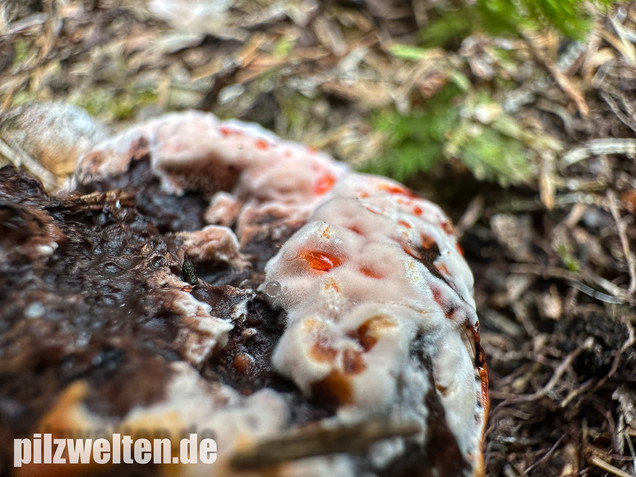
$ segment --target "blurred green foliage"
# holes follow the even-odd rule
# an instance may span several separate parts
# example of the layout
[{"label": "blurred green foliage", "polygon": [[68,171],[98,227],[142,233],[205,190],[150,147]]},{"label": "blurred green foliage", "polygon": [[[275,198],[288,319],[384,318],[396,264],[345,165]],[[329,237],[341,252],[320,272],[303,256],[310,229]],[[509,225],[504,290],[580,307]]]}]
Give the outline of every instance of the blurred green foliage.
[{"label": "blurred green foliage", "polygon": [[395,111],[377,113],[372,119],[371,124],[377,130],[387,135],[385,154],[378,160],[367,166],[366,171],[390,176],[403,181],[421,171],[425,171],[448,160],[456,160],[473,173],[477,179],[497,182],[503,186],[531,182],[536,173],[528,143],[529,137],[513,118],[503,113],[498,104],[484,90],[466,91],[455,83],[449,83],[442,91],[426,102],[425,106],[408,115],[402,115]]},{"label": "blurred green foliage", "polygon": [[555,250],[557,254],[561,260],[564,266],[569,270],[573,272],[578,272],[581,270],[581,266],[579,262],[573,253],[570,246],[566,244],[560,244]]},{"label": "blurred green foliage", "polygon": [[403,115],[394,110],[376,113],[371,120],[372,127],[388,136],[385,146],[386,153],[383,157],[368,166],[366,171],[390,176],[402,181],[421,170],[428,170],[443,158],[443,148],[447,132],[458,122],[459,110],[453,106],[453,99],[458,96],[461,90],[456,84],[450,84],[428,101],[425,106],[409,115]]},{"label": "blurred green foliage", "polygon": [[455,154],[477,179],[498,182],[503,186],[527,182],[534,174],[532,163],[521,141],[516,138],[504,134],[494,127],[483,125],[471,121],[466,124],[461,124],[457,130],[453,131],[453,142],[457,144]]},{"label": "blurred green foliage", "polygon": [[[494,36],[520,36],[523,31],[551,27],[555,28],[564,36],[578,40],[583,39],[589,31],[592,23],[586,0],[478,0],[470,3],[456,2],[435,9],[432,13],[432,19],[421,33],[422,46],[429,47],[439,46],[444,47],[457,48],[464,38],[477,31]],[[591,0],[591,3],[601,8],[605,8],[616,2],[616,0]]]},{"label": "blurred green foliage", "polygon": [[14,67],[19,65],[23,62],[27,60],[31,56],[35,54],[31,49],[30,44],[26,39],[18,38],[14,44],[14,55],[12,65]]},{"label": "blurred green foliage", "polygon": [[124,89],[118,90],[110,88],[96,88],[91,91],[71,95],[70,100],[72,103],[85,109],[93,116],[111,121],[129,119],[133,118],[136,112],[141,107],[155,104],[158,96],[154,85],[132,83]]},{"label": "blurred green foliage", "polygon": [[[488,85],[473,85],[458,69],[451,73],[451,82],[434,96],[404,115],[393,109],[377,112],[371,122],[373,128],[387,136],[385,151],[382,157],[366,167],[367,171],[391,176],[401,181],[449,160],[455,161],[471,171],[476,178],[496,182],[503,186],[535,182],[538,159],[545,144],[538,135],[523,128],[514,118],[503,113],[495,99],[491,98]],[[523,37],[524,32],[554,27],[563,36],[579,40],[586,36],[592,25],[591,15],[587,9],[590,3],[602,8],[612,5],[615,0],[593,0],[589,3],[582,0],[477,0],[473,2],[446,2],[430,11],[430,22],[422,29],[418,45],[394,45],[390,51],[395,57],[409,61],[419,61],[425,58],[431,48],[458,49],[465,38],[476,32],[493,36]],[[511,65],[517,61],[512,52],[500,51],[495,48],[492,54],[501,54],[500,63]],[[492,79],[499,90],[516,86],[509,79],[497,77]]]}]

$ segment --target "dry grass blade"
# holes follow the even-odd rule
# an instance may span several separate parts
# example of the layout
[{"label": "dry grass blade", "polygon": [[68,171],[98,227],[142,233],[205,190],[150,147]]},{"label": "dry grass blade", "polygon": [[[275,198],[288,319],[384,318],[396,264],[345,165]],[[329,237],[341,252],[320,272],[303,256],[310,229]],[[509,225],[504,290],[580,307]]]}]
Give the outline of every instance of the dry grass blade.
[{"label": "dry grass blade", "polygon": [[599,457],[595,455],[591,455],[588,459],[590,463],[603,470],[610,473],[612,475],[619,477],[633,477],[633,474],[630,474],[610,464]]},{"label": "dry grass blade", "polygon": [[558,85],[562,90],[575,104],[580,114],[584,117],[588,117],[590,113],[590,109],[585,100],[585,96],[579,87],[545,54],[537,44],[537,40],[529,36],[525,36],[528,42],[534,55],[550,73]]},{"label": "dry grass blade", "polygon": [[41,180],[43,184],[48,191],[55,191],[59,186],[57,177],[38,162],[32,158],[18,147],[10,147],[4,140],[0,139],[0,156],[3,156],[17,168],[22,167]]},{"label": "dry grass blade", "polygon": [[616,224],[619,237],[627,265],[630,281],[627,291],[627,296],[631,298],[636,290],[636,258],[630,247],[629,241],[627,237],[627,232],[625,222],[620,216],[616,194],[612,191],[608,191],[607,196],[610,210]]},{"label": "dry grass blade", "polygon": [[[636,132],[636,112],[631,105],[630,101],[625,96],[622,92],[614,90],[610,92],[607,88],[603,88],[599,94],[612,110],[618,119],[631,129]],[[621,102],[621,106],[625,109],[625,113],[616,102],[615,97],[619,98]]]},{"label": "dry grass blade", "polygon": [[561,163],[561,167],[567,167],[587,158],[596,155],[619,154],[636,156],[636,139],[625,139],[603,138],[589,141],[578,147],[572,149],[563,156]]},{"label": "dry grass blade", "polygon": [[611,282],[597,275],[590,271],[584,274],[570,271],[560,268],[554,267],[546,267],[529,264],[516,264],[510,267],[511,272],[517,274],[529,274],[566,280],[572,283],[573,287],[581,287],[581,290],[589,294],[596,297],[600,292],[585,287],[583,283],[586,279],[592,281],[595,285],[599,286],[613,295],[609,295],[601,294],[606,302],[619,304],[626,302],[625,291]]},{"label": "dry grass blade", "polygon": [[610,15],[609,17],[612,25],[618,36],[618,39],[614,38],[611,42],[621,53],[630,66],[636,65],[636,49],[630,40],[628,32],[615,15]]}]

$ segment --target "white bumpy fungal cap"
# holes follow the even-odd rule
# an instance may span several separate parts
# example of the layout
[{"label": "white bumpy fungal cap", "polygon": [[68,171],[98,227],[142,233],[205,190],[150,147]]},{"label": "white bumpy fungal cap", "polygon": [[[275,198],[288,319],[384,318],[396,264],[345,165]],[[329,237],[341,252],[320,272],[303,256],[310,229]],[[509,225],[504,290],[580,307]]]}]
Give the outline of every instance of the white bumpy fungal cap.
[{"label": "white bumpy fungal cap", "polygon": [[[224,226],[234,224],[238,237],[227,237],[235,232],[226,227],[205,231],[217,243],[235,244],[226,255],[240,266],[243,262],[236,246],[249,240],[249,233],[271,216],[288,220],[287,224],[303,224],[266,265],[266,278],[260,288],[273,305],[286,310],[287,327],[273,354],[273,367],[292,380],[304,394],[331,404],[339,420],[350,422],[381,413],[422,423],[421,441],[437,438],[429,433],[429,397],[432,392],[443,409],[434,411],[444,422],[469,467],[466,476],[483,473],[481,446],[487,408],[487,378],[473,296],[473,277],[459,250],[451,224],[440,209],[398,183],[382,177],[355,173],[329,156],[296,143],[284,141],[260,127],[235,121],[221,121],[210,113],[188,112],[168,115],[130,129],[98,146],[80,161],[75,175],[80,185],[125,172],[134,158],[149,151],[152,169],[166,191],[179,195],[188,190],[200,190],[212,199],[205,217]],[[191,245],[208,235],[185,234]],[[215,253],[201,244],[202,253]]]},{"label": "white bumpy fungal cap", "polygon": [[276,369],[293,379],[306,394],[321,393],[336,401],[342,416],[388,412],[404,394],[426,394],[422,382],[410,368],[410,356],[416,336],[433,361],[434,381],[443,403],[448,425],[455,435],[461,450],[468,455],[480,446],[480,433],[474,424],[483,420],[481,378],[475,371],[473,347],[467,341],[466,330],[477,325],[472,289],[472,276],[449,231],[448,221],[436,206],[412,196],[401,186],[385,179],[351,173],[325,199],[301,229],[290,239],[267,265],[264,289],[275,282],[281,291],[270,300],[288,312],[288,327],[272,357]]}]

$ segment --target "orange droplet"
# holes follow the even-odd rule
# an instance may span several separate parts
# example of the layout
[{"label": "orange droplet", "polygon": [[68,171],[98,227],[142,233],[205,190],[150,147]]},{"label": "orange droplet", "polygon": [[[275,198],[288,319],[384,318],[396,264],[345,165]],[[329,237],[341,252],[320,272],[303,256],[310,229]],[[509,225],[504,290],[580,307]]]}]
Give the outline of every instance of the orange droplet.
[{"label": "orange droplet", "polygon": [[383,277],[378,273],[371,269],[366,267],[363,267],[359,270],[366,276],[372,278],[379,279]]},{"label": "orange droplet", "polygon": [[323,272],[327,272],[333,268],[340,266],[342,262],[339,258],[331,254],[330,254],[324,252],[308,251],[303,253],[301,257],[309,264],[311,268],[317,271]]},{"label": "orange droplet", "polygon": [[262,139],[257,139],[255,142],[255,147],[260,150],[265,150],[269,149],[270,145],[268,142]]},{"label": "orange droplet", "polygon": [[410,197],[417,197],[412,191],[405,187],[400,185],[394,184],[388,184],[384,183],[380,184],[379,188],[388,192],[392,194],[402,195]]},{"label": "orange droplet", "polygon": [[332,189],[336,181],[335,177],[328,173],[322,176],[318,179],[314,185],[314,194],[319,195],[325,194],[327,192]]},{"label": "orange droplet", "polygon": [[234,135],[237,136],[241,136],[243,131],[225,126],[221,126],[220,128],[219,126],[219,131],[222,136],[227,137]]},{"label": "orange droplet", "polygon": [[417,206],[416,205],[413,209],[413,212],[418,216],[420,216],[421,215],[423,211],[421,207]]},{"label": "orange droplet", "polygon": [[409,229],[412,228],[412,225],[409,223],[403,220],[398,220],[397,223],[402,226]]},{"label": "orange droplet", "polygon": [[456,245],[457,251],[458,249],[459,254],[463,256],[464,255],[464,251],[462,247],[457,243]]}]

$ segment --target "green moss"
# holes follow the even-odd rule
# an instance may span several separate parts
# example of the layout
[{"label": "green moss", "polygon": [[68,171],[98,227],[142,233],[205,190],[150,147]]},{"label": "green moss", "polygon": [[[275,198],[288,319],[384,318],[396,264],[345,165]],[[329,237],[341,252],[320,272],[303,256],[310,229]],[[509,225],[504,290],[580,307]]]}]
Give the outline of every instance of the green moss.
[{"label": "green moss", "polygon": [[14,46],[14,57],[12,63],[13,67],[17,66],[28,60],[32,55],[31,48],[32,46],[30,42],[22,38],[20,38],[15,41]]},{"label": "green moss", "polygon": [[37,98],[32,92],[26,89],[23,89],[17,92],[16,92],[12,99],[12,107],[16,107],[27,103],[32,101]]},{"label": "green moss", "polygon": [[281,88],[275,92],[276,98],[281,108],[283,119],[278,132],[296,140],[302,140],[304,132],[314,129],[310,126],[316,117],[312,109],[320,105],[314,98],[310,98],[297,91],[293,91],[285,88]]},{"label": "green moss", "polygon": [[382,112],[373,117],[371,123],[376,130],[386,135],[385,151],[382,156],[364,169],[368,172],[388,175],[402,181],[419,172],[424,172],[447,160],[459,161],[479,179],[498,183],[503,186],[531,183],[536,179],[536,167],[531,159],[535,154],[528,141],[534,137],[526,131],[511,117],[505,114],[486,90],[465,90],[457,85],[463,82],[453,82],[446,86],[439,94],[427,101],[424,107],[406,116],[400,114],[393,110]]},{"label": "green moss", "polygon": [[[580,40],[588,34],[592,25],[592,18],[588,2],[584,0],[478,0],[474,2],[460,2],[451,7],[447,5],[437,8],[430,14],[434,17],[421,32],[421,41],[423,46],[430,47],[434,46],[452,48],[458,48],[462,40],[477,30],[493,36],[517,36],[525,30],[535,30],[548,27],[554,28],[567,37]],[[592,0],[592,4],[602,8],[617,2],[614,0]]]},{"label": "green moss", "polygon": [[426,102],[425,107],[405,116],[392,109],[376,113],[371,119],[371,124],[373,128],[387,136],[384,153],[379,159],[363,168],[368,172],[389,175],[399,180],[403,180],[420,171],[426,171],[442,160],[444,143],[447,133],[458,120],[459,110],[454,103],[455,97],[461,92],[461,88],[452,82],[435,96]]},{"label": "green moss", "polygon": [[577,272],[581,270],[581,265],[573,254],[570,248],[567,244],[560,244],[555,250],[560,259],[567,269],[573,272]]},{"label": "green moss", "polygon": [[71,98],[71,102],[87,110],[92,116],[99,117],[108,120],[119,120],[132,118],[140,107],[146,106],[157,102],[157,93],[152,85],[144,85],[134,84],[121,91],[110,88],[100,88],[87,92],[81,94]]},{"label": "green moss", "polygon": [[487,180],[498,183],[503,186],[528,182],[534,177],[534,173],[531,162],[528,158],[522,143],[516,139],[501,133],[492,127],[482,125],[472,122],[462,124],[458,130],[454,131],[453,141],[459,144],[455,153],[457,157],[473,174],[478,180]]},{"label": "green moss", "polygon": [[114,102],[114,93],[111,91],[103,89],[95,89],[78,96],[74,97],[72,102],[81,107],[87,110],[90,115],[97,117],[104,117]]},{"label": "green moss", "polygon": [[111,114],[117,119],[128,119],[134,117],[137,110],[141,107],[153,104],[157,101],[158,94],[152,85],[134,85],[126,90],[124,93],[115,98],[115,101],[111,108]]},{"label": "green moss", "polygon": [[419,61],[426,57],[428,49],[411,45],[403,44],[394,44],[390,49],[390,53],[396,57],[407,60],[415,61]]},{"label": "green moss", "polygon": [[278,57],[283,58],[287,58],[292,51],[294,47],[295,43],[295,39],[286,37],[283,37],[274,44],[273,49],[273,54]]}]

